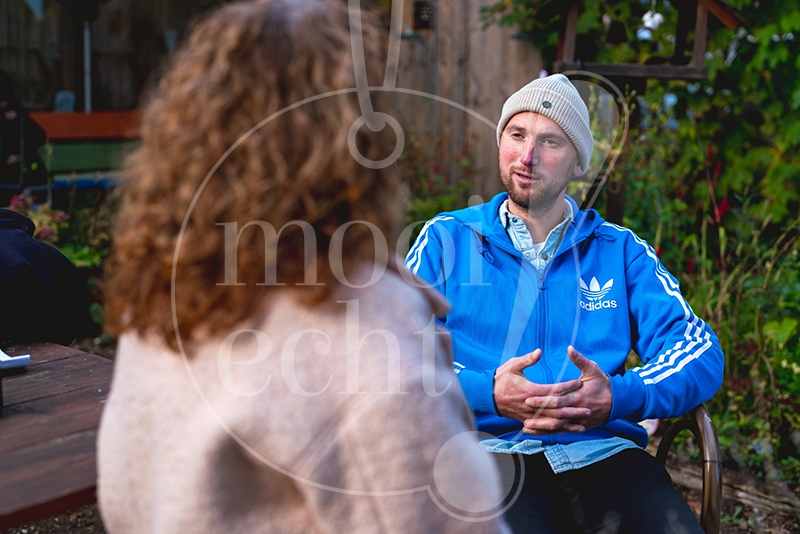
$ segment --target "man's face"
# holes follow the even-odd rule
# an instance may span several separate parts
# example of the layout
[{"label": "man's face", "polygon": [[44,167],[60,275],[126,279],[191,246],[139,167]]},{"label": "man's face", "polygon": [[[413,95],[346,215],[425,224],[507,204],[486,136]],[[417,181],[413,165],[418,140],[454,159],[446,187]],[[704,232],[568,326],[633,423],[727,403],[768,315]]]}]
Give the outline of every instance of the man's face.
[{"label": "man's face", "polygon": [[519,215],[525,215],[520,211],[546,212],[556,206],[561,206],[568,182],[572,178],[582,174],[576,149],[561,127],[549,118],[533,112],[522,112],[512,117],[502,133],[499,150],[499,167],[502,181],[511,202],[510,211]]}]

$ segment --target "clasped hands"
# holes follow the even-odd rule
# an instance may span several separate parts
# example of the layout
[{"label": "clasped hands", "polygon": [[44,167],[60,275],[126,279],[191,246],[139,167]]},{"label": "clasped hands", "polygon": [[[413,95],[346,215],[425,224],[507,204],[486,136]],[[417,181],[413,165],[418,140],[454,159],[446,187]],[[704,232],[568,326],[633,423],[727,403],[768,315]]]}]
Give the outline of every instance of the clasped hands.
[{"label": "clasped hands", "polygon": [[570,345],[567,350],[569,358],[582,372],[578,379],[552,384],[537,384],[530,381],[523,374],[524,369],[536,364],[542,356],[542,349],[509,360],[496,369],[494,380],[494,399],[500,415],[522,421],[524,433],[539,435],[566,432],[581,432],[608,422],[612,401],[609,378],[596,363],[586,358]]}]

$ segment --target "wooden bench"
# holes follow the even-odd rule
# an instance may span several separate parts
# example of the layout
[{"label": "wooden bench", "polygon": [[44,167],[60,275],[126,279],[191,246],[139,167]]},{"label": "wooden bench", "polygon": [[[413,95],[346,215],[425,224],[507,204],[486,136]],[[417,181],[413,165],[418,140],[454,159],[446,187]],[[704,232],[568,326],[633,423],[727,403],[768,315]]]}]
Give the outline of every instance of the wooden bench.
[{"label": "wooden bench", "polygon": [[2,380],[4,404],[0,420],[0,531],[49,517],[96,501],[96,436],[103,404],[108,395],[114,362],[98,356],[51,343],[36,343],[2,347],[8,355],[31,354],[30,364],[25,371],[8,374]]}]

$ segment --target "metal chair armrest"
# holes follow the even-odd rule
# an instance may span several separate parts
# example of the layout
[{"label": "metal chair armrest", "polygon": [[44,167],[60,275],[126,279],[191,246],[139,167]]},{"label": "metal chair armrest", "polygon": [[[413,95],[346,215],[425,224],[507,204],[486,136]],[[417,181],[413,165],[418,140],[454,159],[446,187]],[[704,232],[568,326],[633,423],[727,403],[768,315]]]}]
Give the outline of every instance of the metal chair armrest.
[{"label": "metal chair armrest", "polygon": [[702,500],[702,508],[700,522],[706,534],[718,534],[720,530],[722,490],[721,457],[717,434],[713,422],[703,404],[701,404],[690,411],[687,418],[677,421],[668,427],[659,445],[656,457],[661,463],[665,464],[668,453],[675,438],[681,431],[688,429],[696,438],[702,452],[703,467]]}]

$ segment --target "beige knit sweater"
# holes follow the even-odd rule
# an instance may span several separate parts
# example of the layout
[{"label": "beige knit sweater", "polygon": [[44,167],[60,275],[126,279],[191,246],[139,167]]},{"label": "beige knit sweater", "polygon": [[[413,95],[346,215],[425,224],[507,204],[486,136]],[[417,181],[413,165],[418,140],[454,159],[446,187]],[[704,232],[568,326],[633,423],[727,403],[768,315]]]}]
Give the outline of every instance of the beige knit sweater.
[{"label": "beige knit sweater", "polygon": [[[483,518],[493,515],[501,498],[494,463],[472,440],[472,416],[453,371],[447,335],[430,336],[432,313],[445,311],[436,294],[414,288],[389,269],[377,284],[365,289],[342,289],[327,307],[309,308],[297,303],[290,289],[271,297],[264,315],[233,335],[211,339],[187,348],[186,359],[155,341],[127,333],[120,340],[111,393],[102,418],[98,442],[98,496],[103,519],[110,533],[390,533],[485,533],[506,531],[501,519],[466,521],[462,517]],[[423,330],[435,343],[435,352],[423,350]],[[353,358],[360,339],[360,356]]]}]

